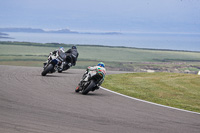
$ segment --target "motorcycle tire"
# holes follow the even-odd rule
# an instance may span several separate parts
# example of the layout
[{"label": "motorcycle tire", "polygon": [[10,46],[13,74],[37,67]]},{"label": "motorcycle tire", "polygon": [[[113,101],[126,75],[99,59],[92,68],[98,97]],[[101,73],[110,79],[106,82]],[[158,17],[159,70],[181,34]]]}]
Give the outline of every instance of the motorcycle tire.
[{"label": "motorcycle tire", "polygon": [[53,69],[53,65],[51,64],[50,64],[45,68],[44,68],[43,72],[40,74],[43,76],[47,76],[45,75]]},{"label": "motorcycle tire", "polygon": [[86,89],[85,89],[81,92],[84,96],[85,95],[89,93],[89,90],[90,92],[95,85],[96,85],[94,81],[92,79],[89,85],[88,85]]},{"label": "motorcycle tire", "polygon": [[63,71],[65,71],[69,69],[71,67],[68,65],[64,65],[63,67]]}]

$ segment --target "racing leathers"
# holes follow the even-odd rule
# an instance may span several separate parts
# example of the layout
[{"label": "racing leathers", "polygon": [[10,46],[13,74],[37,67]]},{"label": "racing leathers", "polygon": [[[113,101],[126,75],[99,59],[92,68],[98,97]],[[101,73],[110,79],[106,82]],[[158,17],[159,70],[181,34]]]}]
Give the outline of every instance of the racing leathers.
[{"label": "racing leathers", "polygon": [[[67,54],[67,59],[66,60],[70,62],[72,66],[75,66],[76,64],[77,59],[79,55],[78,51],[76,50],[78,49],[70,49],[65,52]],[[69,60],[68,58],[69,56],[70,58]]]},{"label": "racing leathers", "polygon": [[[95,89],[99,89],[99,88],[103,82],[106,74],[106,69],[103,67],[98,66],[90,67],[90,65],[87,69],[86,73],[84,75],[89,73],[91,71],[100,71],[103,75],[103,77],[101,81],[99,81],[99,82],[95,88]],[[84,77],[84,76],[83,75],[83,77]]]}]

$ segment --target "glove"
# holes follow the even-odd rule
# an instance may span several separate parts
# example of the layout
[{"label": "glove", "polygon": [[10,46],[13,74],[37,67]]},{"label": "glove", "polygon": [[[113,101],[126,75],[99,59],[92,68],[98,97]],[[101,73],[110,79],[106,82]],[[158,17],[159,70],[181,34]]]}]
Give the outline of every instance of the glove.
[{"label": "glove", "polygon": [[90,68],[90,67],[91,66],[87,67],[86,71],[89,72]]}]

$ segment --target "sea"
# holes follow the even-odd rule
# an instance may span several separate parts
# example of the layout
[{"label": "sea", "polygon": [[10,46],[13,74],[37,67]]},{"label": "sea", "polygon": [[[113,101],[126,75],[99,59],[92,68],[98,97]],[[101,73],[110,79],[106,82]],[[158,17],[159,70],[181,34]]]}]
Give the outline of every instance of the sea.
[{"label": "sea", "polygon": [[199,34],[185,33],[134,33],[112,34],[83,34],[61,33],[34,33],[12,32],[6,32],[8,33],[10,38],[0,38],[0,41],[13,41],[26,42],[47,43],[58,43],[86,45],[93,45],[114,46],[120,46],[127,47],[142,48],[155,49],[174,50],[193,51],[200,52],[200,32]]}]

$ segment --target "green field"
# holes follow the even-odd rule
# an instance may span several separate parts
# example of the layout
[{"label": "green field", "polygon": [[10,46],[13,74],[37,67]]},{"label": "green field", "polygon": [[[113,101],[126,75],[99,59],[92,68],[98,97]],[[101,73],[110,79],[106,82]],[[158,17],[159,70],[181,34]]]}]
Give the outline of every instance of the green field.
[{"label": "green field", "polygon": [[[116,70],[136,72],[141,72],[139,73],[126,74],[114,75],[107,75],[103,86],[107,88],[118,92],[127,95],[161,104],[175,107],[193,111],[200,112],[200,77],[196,74],[200,69],[200,52],[176,51],[157,50],[147,49],[143,49],[120,47],[92,46],[84,45],[77,45],[79,56],[77,64],[74,68],[79,68],[84,69],[88,66],[96,65],[100,61],[105,62],[107,70]],[[60,44],[56,43],[46,44],[37,43],[21,42],[0,42],[0,65],[10,65],[29,66],[33,66],[42,67],[42,63],[46,60],[49,53],[62,46],[67,50],[73,45],[69,44]],[[140,73],[148,70],[152,70],[158,73]],[[189,74],[183,74],[185,73],[191,73]]]},{"label": "green field", "polygon": [[[200,52],[173,51],[159,50],[142,49],[121,47],[92,46],[84,45],[77,45],[78,50],[80,54],[77,64],[76,68],[84,68],[90,65],[95,65],[98,61],[103,61],[107,64],[107,69],[112,70],[122,70],[127,71],[142,72],[146,70],[154,70],[158,72],[182,72],[182,73],[186,71],[192,73],[197,73],[200,69]],[[29,62],[31,62],[31,66],[42,66],[42,62],[43,62],[47,59],[47,55],[52,51],[62,46],[67,50],[73,45],[67,44],[60,44],[56,43],[46,44],[39,43],[17,42],[0,42],[0,64],[12,64],[23,65],[28,66]]]},{"label": "green field", "polygon": [[117,92],[133,97],[156,103],[174,107],[192,111],[200,112],[200,76],[192,74],[172,73],[130,73],[126,74],[107,75],[104,83],[103,86],[104,87]]}]

